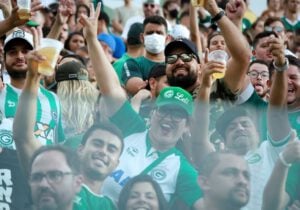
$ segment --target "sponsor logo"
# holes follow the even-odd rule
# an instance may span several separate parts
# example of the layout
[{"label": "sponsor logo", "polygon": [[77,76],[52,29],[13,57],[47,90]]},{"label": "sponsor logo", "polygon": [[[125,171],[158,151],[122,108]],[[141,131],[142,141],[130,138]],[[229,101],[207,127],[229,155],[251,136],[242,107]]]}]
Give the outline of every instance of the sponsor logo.
[{"label": "sponsor logo", "polygon": [[252,155],[247,161],[249,164],[253,164],[258,162],[263,158],[258,154],[256,153]]},{"label": "sponsor logo", "polygon": [[172,98],[174,95],[174,91],[173,90],[169,90],[165,92],[164,95],[165,98]]},{"label": "sponsor logo", "polygon": [[13,144],[12,132],[8,130],[2,129],[0,131],[0,145],[7,148],[11,148]]},{"label": "sponsor logo", "polygon": [[133,157],[135,157],[138,153],[139,152],[137,148],[133,147],[128,147],[126,150],[127,153]]}]

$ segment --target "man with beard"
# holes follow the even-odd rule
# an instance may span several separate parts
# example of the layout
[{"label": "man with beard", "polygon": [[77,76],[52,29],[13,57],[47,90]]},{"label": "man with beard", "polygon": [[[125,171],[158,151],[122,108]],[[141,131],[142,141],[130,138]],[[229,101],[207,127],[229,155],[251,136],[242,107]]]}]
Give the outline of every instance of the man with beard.
[{"label": "man with beard", "polygon": [[[12,136],[12,126],[20,94],[24,86],[27,70],[27,62],[25,57],[33,48],[33,39],[32,35],[20,29],[14,31],[5,39],[4,48],[4,60],[5,66],[10,77],[11,83],[6,85],[0,92],[0,110],[3,114],[3,119],[0,128],[0,146],[15,149],[15,147]],[[63,140],[64,138],[61,121],[61,114],[60,107],[57,96],[41,87],[39,89],[37,111],[35,126],[35,134],[38,140],[44,145],[57,143]]]},{"label": "man with beard", "polygon": [[[208,0],[204,6],[212,16],[213,21],[218,25],[226,43],[226,46],[231,56],[227,63],[225,75],[223,79],[217,79],[215,83],[217,87],[217,91],[213,91],[221,95],[220,91],[225,92],[229,92],[235,95],[243,90],[243,89],[249,82],[246,77],[246,73],[249,62],[250,52],[248,44],[241,32],[225,14],[224,11],[219,8],[214,0]],[[199,81],[200,69],[198,54],[195,45],[187,40],[180,39],[170,42],[165,49],[166,65],[167,63],[166,72],[169,85],[174,86],[178,86],[183,88],[191,93],[195,96],[198,88],[201,85]],[[235,7],[235,12],[244,9],[240,7],[245,3],[232,0],[229,5]]]},{"label": "man with beard", "polygon": [[125,84],[125,88],[130,95],[135,95],[140,89],[144,89],[147,85],[147,81],[151,68],[155,65],[164,62],[164,51],[165,45],[168,41],[169,37],[167,34],[167,22],[163,17],[159,16],[150,16],[145,19],[143,24],[144,28],[143,32],[141,36],[141,40],[145,47],[145,55],[137,58],[133,58],[129,59],[124,63],[122,73],[122,80]]},{"label": "man with beard", "polygon": [[250,174],[247,162],[240,156],[232,153],[224,152],[214,152],[207,155],[200,169],[199,179],[199,184],[203,190],[204,195],[202,201],[201,206],[198,210],[205,210],[209,209],[220,210],[239,210],[247,204],[249,200],[250,188]]}]

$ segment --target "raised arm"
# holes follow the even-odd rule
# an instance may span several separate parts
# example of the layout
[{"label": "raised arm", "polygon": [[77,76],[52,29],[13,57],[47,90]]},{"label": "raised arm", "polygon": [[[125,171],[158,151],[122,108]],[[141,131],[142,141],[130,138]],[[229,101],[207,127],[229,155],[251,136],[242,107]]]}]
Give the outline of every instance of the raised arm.
[{"label": "raised arm", "polygon": [[[289,67],[284,65],[288,64],[284,54],[284,43],[282,39],[272,36],[268,41],[269,45],[269,49],[273,56],[274,56],[274,60],[275,66],[271,80],[272,82],[271,86],[269,104],[267,114],[268,119],[267,122],[269,135],[274,141],[283,139],[287,137],[291,131],[290,124],[288,118],[287,102],[288,84],[288,79],[286,70]],[[279,67],[285,67],[283,71],[275,70]]]},{"label": "raised arm", "polygon": [[197,8],[192,6],[190,3],[190,35],[191,41],[192,41],[196,44],[198,51],[198,52],[200,59],[202,59],[202,55],[201,57],[203,51],[201,41],[200,33],[198,25],[198,19]]},{"label": "raised arm", "polygon": [[35,127],[37,100],[38,90],[40,83],[41,76],[37,72],[37,63],[40,61],[44,61],[42,57],[38,55],[36,51],[31,51],[33,52],[29,52],[27,56],[28,70],[25,83],[23,90],[19,99],[18,105],[13,125],[13,138],[15,142],[18,155],[19,155],[20,162],[26,174],[28,174],[29,170],[29,166],[30,160],[33,154],[41,145],[40,141],[37,140],[34,135],[34,127]]},{"label": "raised arm", "polygon": [[[199,166],[203,160],[204,157],[211,152],[215,151],[214,146],[210,143],[209,136],[209,120],[210,96],[211,88],[213,81],[212,74],[215,73],[222,72],[222,68],[224,68],[223,64],[211,61],[204,64],[202,72],[202,80],[200,88],[197,97],[195,101],[195,110],[192,123],[191,130],[192,151],[193,155],[193,160],[196,165]],[[205,59],[207,62],[207,58]],[[207,52],[206,55],[207,56]]]},{"label": "raised arm", "polygon": [[[227,68],[224,79],[226,85],[233,93],[237,93],[239,91],[244,87],[246,87],[246,83],[249,83],[249,80],[246,79],[247,70],[250,60],[251,53],[249,45],[247,41],[244,37],[241,30],[225,15],[218,20],[216,22],[221,31],[226,43],[227,48],[231,56],[227,64]],[[216,17],[217,14],[220,14],[220,10],[216,4],[215,0],[207,0],[205,6],[205,7],[210,13],[212,17]],[[237,13],[245,3],[241,0],[230,0],[229,3],[237,6],[236,11]]]},{"label": "raised arm", "polygon": [[84,36],[85,36],[90,54],[91,61],[94,68],[97,81],[99,87],[101,92],[104,97],[112,99],[114,103],[109,103],[109,111],[110,111],[109,115],[113,115],[115,111],[117,111],[125,101],[127,98],[126,94],[122,88],[116,73],[110,63],[106,58],[105,54],[102,47],[97,39],[97,23],[98,17],[100,13],[100,9],[101,5],[99,3],[95,12],[92,4],[90,4],[91,13],[89,17],[82,15],[79,20],[83,27]]}]

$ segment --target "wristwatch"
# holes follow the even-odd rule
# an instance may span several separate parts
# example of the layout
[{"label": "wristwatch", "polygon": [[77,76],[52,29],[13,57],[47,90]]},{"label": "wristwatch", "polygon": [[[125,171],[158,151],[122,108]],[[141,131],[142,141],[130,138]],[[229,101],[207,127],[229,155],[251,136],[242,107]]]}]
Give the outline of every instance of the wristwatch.
[{"label": "wristwatch", "polygon": [[273,61],[273,65],[275,70],[279,72],[282,72],[287,70],[289,66],[289,62],[287,58],[285,58],[285,64],[282,66],[276,66],[275,61]]},{"label": "wristwatch", "polygon": [[213,24],[220,20],[222,17],[226,15],[224,10],[220,9],[220,10],[215,16],[211,18],[211,23]]}]

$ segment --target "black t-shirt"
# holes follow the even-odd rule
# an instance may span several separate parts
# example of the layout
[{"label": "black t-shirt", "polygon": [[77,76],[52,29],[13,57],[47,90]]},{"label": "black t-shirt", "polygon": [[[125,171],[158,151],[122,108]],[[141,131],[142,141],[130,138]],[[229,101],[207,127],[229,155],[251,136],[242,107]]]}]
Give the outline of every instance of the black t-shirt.
[{"label": "black t-shirt", "polygon": [[30,210],[30,193],[29,186],[25,177],[21,170],[16,151],[14,150],[4,148],[0,154],[0,210]]}]

